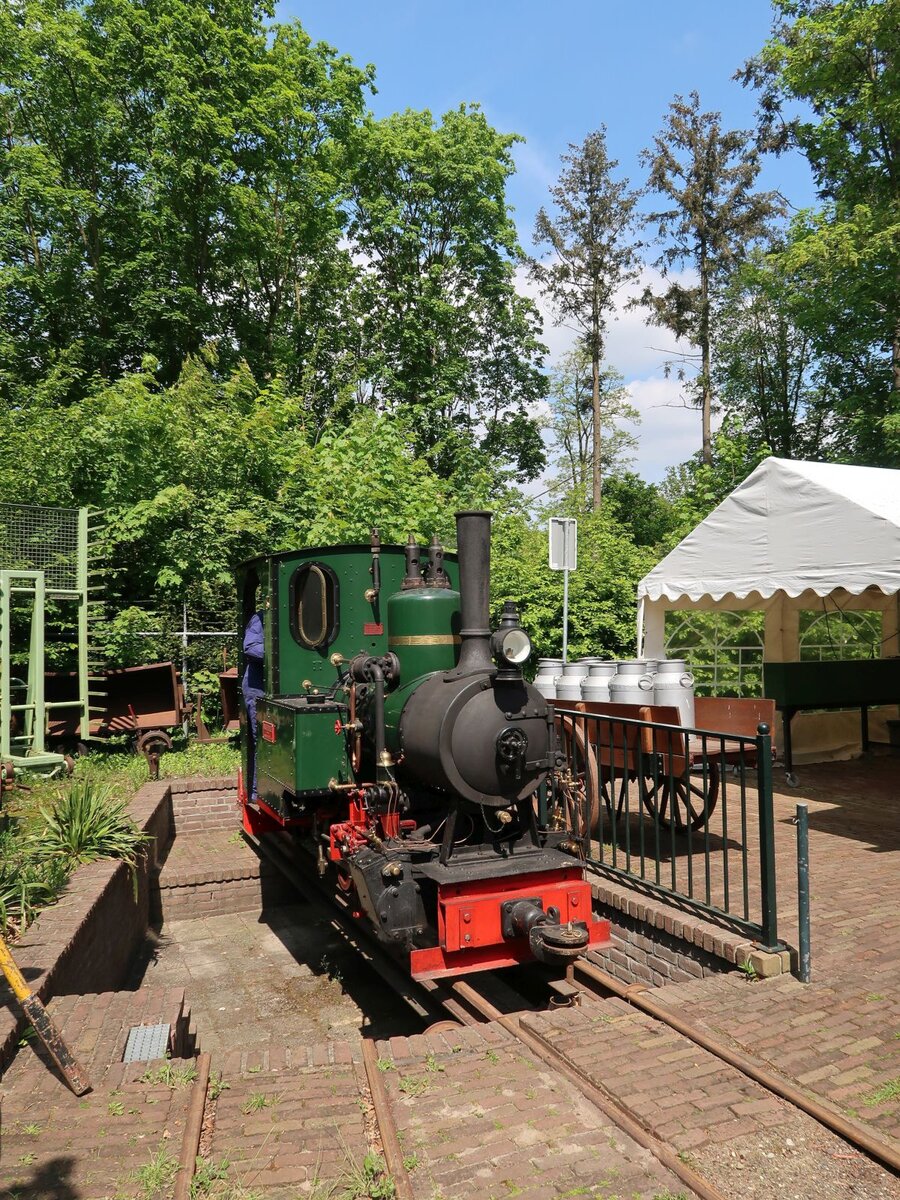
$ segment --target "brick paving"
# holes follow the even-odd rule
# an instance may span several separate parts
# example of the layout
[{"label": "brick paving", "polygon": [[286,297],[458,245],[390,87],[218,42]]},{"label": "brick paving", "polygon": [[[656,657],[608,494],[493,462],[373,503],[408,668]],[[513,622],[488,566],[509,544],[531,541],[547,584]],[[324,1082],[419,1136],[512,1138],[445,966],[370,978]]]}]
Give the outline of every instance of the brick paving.
[{"label": "brick paving", "polygon": [[[186,1045],[188,1016],[182,988],[58,998],[48,1010],[94,1087],[85,1097],[75,1098],[39,1043],[23,1045],[3,1079],[2,1138],[0,1145],[0,1197],[18,1200],[99,1200],[146,1195],[142,1173],[154,1166],[168,1176],[176,1168],[195,1068],[192,1060],[177,1057]],[[163,1022],[172,1025],[174,1057],[167,1062],[123,1064],[121,1060],[130,1026]]]},{"label": "brick paving", "polygon": [[798,799],[808,802],[810,833],[812,983],[805,986],[789,975],[751,982],[737,973],[667,987],[656,992],[658,1000],[785,1074],[813,1093],[900,1144],[900,760],[880,757],[852,762],[802,767],[800,787],[789,790],[776,774],[776,851],[781,936],[796,947],[797,927],[795,828],[790,822]]},{"label": "brick paving", "polygon": [[[385,1039],[392,1030],[382,987],[380,998],[328,924],[300,904],[261,911],[259,876],[252,911],[213,915],[215,888],[199,919],[171,921],[141,960],[128,992],[56,998],[49,1008],[96,1085],[93,1094],[77,1101],[32,1045],[22,1047],[3,1080],[0,1200],[113,1200],[145,1194],[147,1166],[177,1159],[190,1087],[180,1055],[190,1053],[193,1027],[223,1083],[203,1148],[211,1163],[229,1162],[227,1187],[277,1200],[346,1192],[367,1151],[376,1147],[358,1037],[362,1025],[377,1036],[385,1080],[417,1197],[426,1200],[553,1199],[578,1195],[629,1198],[689,1194],[581,1096],[499,1027]],[[793,810],[799,798],[810,808],[814,983],[805,987],[789,976],[753,981],[736,972],[660,987],[654,998],[772,1066],[889,1139],[900,1139],[900,814],[897,760],[877,759],[802,769],[799,789],[786,789],[776,773],[776,839],[782,937],[796,945],[796,899]],[[900,1198],[900,1183],[719,1060],[620,1001],[609,1000],[522,1018],[732,1197]],[[190,873],[217,871],[231,885],[245,878],[244,847],[223,827],[206,828],[199,813],[195,833],[177,840],[166,869],[177,886],[197,886]],[[120,1064],[129,1026],[167,1019],[176,1030],[171,1067]]]},{"label": "brick paving", "polygon": [[555,1074],[500,1026],[491,1025],[379,1042],[379,1058],[416,1196],[426,1200],[499,1200],[514,1196],[521,1200],[554,1200],[558,1197],[588,1196],[648,1200],[661,1196],[690,1195],[682,1183],[588,1102],[574,1086]]}]

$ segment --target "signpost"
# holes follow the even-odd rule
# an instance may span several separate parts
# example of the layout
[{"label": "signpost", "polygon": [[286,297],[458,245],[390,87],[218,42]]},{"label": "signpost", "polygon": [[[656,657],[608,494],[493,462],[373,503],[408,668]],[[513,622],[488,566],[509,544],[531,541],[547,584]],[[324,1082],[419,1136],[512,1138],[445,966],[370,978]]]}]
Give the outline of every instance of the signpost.
[{"label": "signpost", "polygon": [[562,651],[563,663],[567,662],[568,640],[568,595],[569,573],[577,569],[577,521],[572,518],[551,518],[549,522],[549,565],[551,570],[561,570],[564,574],[563,605],[563,634]]}]

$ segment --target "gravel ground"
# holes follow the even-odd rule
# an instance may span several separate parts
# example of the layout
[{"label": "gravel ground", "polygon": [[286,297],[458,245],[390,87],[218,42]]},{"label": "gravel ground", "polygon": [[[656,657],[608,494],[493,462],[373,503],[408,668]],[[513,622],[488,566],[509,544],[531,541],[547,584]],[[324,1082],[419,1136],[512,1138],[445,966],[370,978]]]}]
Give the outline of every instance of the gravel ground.
[{"label": "gravel ground", "polygon": [[791,1112],[783,1125],[762,1136],[743,1137],[718,1145],[706,1146],[689,1156],[692,1165],[726,1196],[749,1200],[852,1200],[900,1200],[900,1180],[803,1114]]}]

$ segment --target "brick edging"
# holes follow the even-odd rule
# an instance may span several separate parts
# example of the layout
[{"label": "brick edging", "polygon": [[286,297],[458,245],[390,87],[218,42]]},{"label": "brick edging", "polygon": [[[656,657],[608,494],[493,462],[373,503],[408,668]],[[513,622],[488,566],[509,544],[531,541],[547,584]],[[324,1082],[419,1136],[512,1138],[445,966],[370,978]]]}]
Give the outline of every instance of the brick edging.
[{"label": "brick edging", "polygon": [[697,915],[636,890],[588,871],[594,901],[614,914],[621,914],[673,938],[682,941],[731,966],[751,965],[758,976],[767,977],[789,972],[791,968],[791,951],[769,952],[761,949],[747,935],[726,929]]}]

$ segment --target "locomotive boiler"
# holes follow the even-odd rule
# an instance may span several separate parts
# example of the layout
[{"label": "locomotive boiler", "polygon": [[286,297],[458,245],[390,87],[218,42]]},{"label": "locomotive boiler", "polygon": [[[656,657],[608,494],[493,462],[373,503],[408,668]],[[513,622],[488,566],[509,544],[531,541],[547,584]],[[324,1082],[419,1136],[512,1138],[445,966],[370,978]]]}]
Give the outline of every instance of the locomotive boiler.
[{"label": "locomotive boiler", "polygon": [[240,795],[245,829],[254,834],[288,828],[306,850],[308,865],[353,900],[353,906],[416,978],[432,978],[529,961],[565,963],[589,946],[609,943],[609,924],[592,916],[591,894],[570,832],[539,825],[537,798],[561,766],[551,709],[522,673],[532,648],[513,603],[506,604],[496,630],[489,622],[490,512],[457,513],[457,555],[445,554],[436,538],[424,553],[412,537],[406,547],[382,546],[375,531],[370,545],[315,548],[251,561],[240,573],[245,621],[258,611],[264,627],[263,694],[256,704],[257,737],[245,736]]}]

